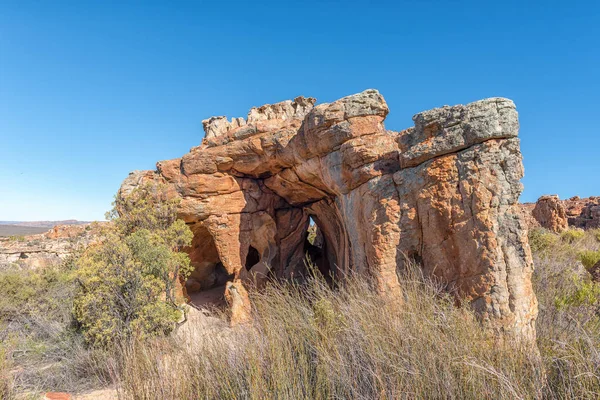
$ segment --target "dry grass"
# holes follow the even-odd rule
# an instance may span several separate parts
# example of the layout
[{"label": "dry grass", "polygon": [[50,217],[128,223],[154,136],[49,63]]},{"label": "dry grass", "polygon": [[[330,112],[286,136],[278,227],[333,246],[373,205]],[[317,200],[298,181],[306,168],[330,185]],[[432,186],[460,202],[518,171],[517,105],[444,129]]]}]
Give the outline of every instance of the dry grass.
[{"label": "dry grass", "polygon": [[0,348],[0,399],[8,399],[14,396],[13,380],[10,374],[10,364],[9,360],[6,356],[6,352],[4,348]]},{"label": "dry grass", "polygon": [[[598,232],[588,232],[582,237],[566,238],[536,230],[533,234],[535,267],[534,282],[540,305],[537,327],[539,353],[524,344],[499,340],[483,330],[469,308],[456,308],[452,299],[441,290],[439,285],[419,275],[417,267],[400,278],[404,290],[402,300],[375,295],[365,280],[350,280],[347,285],[335,290],[316,277],[303,286],[275,283],[252,295],[254,323],[233,329],[227,327],[226,316],[217,312],[184,325],[191,335],[176,334],[170,337],[122,344],[109,355],[82,347],[79,336],[63,336],[71,351],[58,352],[62,339],[41,341],[47,346],[37,359],[30,354],[31,365],[40,360],[58,360],[62,367],[50,373],[34,369],[13,382],[2,378],[13,365],[0,364],[0,398],[7,398],[12,386],[19,390],[28,389],[77,391],[84,382],[113,383],[123,399],[331,399],[459,398],[476,399],[597,399],[600,388],[600,287],[591,281],[580,260],[582,251],[599,251]],[[44,330],[36,328],[33,336],[41,340]],[[28,311],[27,319],[37,314]],[[22,348],[32,349],[21,341]]]},{"label": "dry grass", "polygon": [[534,261],[536,268],[533,281],[539,303],[539,314],[537,322],[538,345],[546,369],[549,393],[546,397],[561,398],[599,398],[600,389],[600,285],[593,283],[580,260],[580,254],[585,251],[599,251],[600,244],[596,237],[597,232],[591,231],[573,241],[569,240],[554,241],[550,246],[534,253]]},{"label": "dry grass", "polygon": [[543,374],[538,356],[525,345],[499,342],[491,335],[483,331],[470,310],[454,307],[454,302],[433,283],[415,274],[403,278],[404,302],[376,295],[364,281],[354,280],[335,292],[317,278],[302,287],[274,284],[253,296],[255,320],[253,325],[237,329],[224,335],[208,337],[193,347],[169,339],[125,347],[119,383],[124,397],[135,399],[191,398],[262,399],[268,398],[301,399],[488,398],[526,398],[541,395],[543,387]]}]

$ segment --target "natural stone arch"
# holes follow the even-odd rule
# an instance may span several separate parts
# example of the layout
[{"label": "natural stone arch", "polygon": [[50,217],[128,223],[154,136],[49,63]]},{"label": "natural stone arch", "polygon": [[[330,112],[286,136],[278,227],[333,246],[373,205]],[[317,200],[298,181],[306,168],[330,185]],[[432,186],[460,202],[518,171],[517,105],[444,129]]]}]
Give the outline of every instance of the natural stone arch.
[{"label": "natural stone arch", "polygon": [[[244,286],[259,285],[269,276],[291,280],[302,268],[307,227],[311,216],[319,222],[327,243],[327,258],[339,279],[353,273],[372,277],[378,292],[400,294],[397,272],[407,256],[421,260],[424,272],[436,276],[462,299],[471,303],[488,327],[532,339],[538,306],[530,283],[533,266],[524,223],[518,205],[523,170],[519,148],[517,112],[512,101],[500,98],[487,99],[464,106],[444,107],[420,113],[413,117],[414,127],[398,132],[386,130],[383,122],[389,110],[382,96],[373,89],[329,103],[316,105],[313,98],[301,98],[251,109],[247,119],[218,117],[203,121],[206,136],[201,145],[179,159],[158,162],[156,172],[133,173],[122,185],[123,194],[145,180],[157,180],[168,184],[172,195],[180,197],[179,216],[191,224],[202,224],[210,233],[222,264],[237,295],[245,292]],[[248,271],[245,267],[250,247],[260,254],[259,262]],[[243,321],[247,303],[238,301],[235,320]]]}]

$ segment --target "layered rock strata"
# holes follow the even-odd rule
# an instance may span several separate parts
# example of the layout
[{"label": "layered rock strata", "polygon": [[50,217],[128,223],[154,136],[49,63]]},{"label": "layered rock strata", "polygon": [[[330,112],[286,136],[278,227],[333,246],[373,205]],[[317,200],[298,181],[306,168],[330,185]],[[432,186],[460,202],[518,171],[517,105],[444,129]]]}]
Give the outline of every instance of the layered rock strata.
[{"label": "layered rock strata", "polygon": [[[522,189],[523,170],[519,148],[517,111],[511,100],[493,97],[466,105],[439,108],[414,115],[414,127],[398,132],[386,130],[383,122],[389,110],[385,100],[376,90],[368,90],[328,104],[315,105],[314,98],[302,98],[252,109],[247,119],[216,117],[203,121],[206,134],[202,144],[181,158],[158,162],[156,171],[132,172],[120,189],[121,197],[145,181],[166,182],[172,195],[181,198],[179,213],[195,234],[189,253],[194,267],[192,287],[203,292],[222,286],[224,290],[260,284],[267,278],[296,279],[306,274],[305,254],[310,253],[319,270],[339,283],[352,273],[370,277],[377,292],[392,294],[402,293],[396,273],[405,267],[406,260],[417,259],[426,273],[437,277],[459,299],[470,302],[488,327],[532,339],[538,306],[531,285],[532,261],[527,239],[527,230],[517,201]],[[317,245],[307,242],[310,221],[315,221],[321,239]],[[238,302],[235,319],[246,320],[240,312],[248,308],[244,301]],[[239,290],[226,296],[231,299],[243,292]]]}]

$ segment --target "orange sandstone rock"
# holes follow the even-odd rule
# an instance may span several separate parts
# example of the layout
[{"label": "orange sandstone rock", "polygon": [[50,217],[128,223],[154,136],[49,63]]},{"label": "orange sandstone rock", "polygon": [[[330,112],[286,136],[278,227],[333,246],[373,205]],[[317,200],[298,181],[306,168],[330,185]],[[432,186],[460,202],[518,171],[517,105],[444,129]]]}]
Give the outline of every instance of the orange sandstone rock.
[{"label": "orange sandstone rock", "polygon": [[[158,162],[156,171],[133,172],[119,189],[122,196],[144,181],[155,180],[169,185],[171,195],[181,198],[178,213],[195,234],[189,253],[195,270],[189,285],[204,291],[222,287],[231,308],[233,324],[248,321],[250,306],[245,288],[263,284],[267,278],[301,279],[308,274],[305,257],[308,253],[320,272],[339,283],[353,273],[372,279],[377,292],[397,294],[401,292],[397,274],[408,256],[421,262],[426,273],[439,277],[458,298],[470,302],[486,325],[498,331],[533,340],[537,305],[531,285],[532,262],[527,237],[527,228],[518,201],[523,173],[519,147],[517,111],[512,101],[498,97],[468,104],[431,110],[413,116],[415,126],[400,132],[386,130],[383,122],[389,111],[386,102],[376,90],[368,90],[328,104],[315,105],[314,98],[301,98],[251,109],[247,119],[215,117],[202,121],[206,134],[202,144],[179,159]],[[307,242],[309,221],[315,221],[321,238],[317,246]]]},{"label": "orange sandstone rock", "polygon": [[521,205],[521,210],[524,218],[528,223],[529,228],[533,228],[541,226],[554,231],[559,232],[565,229],[569,226],[576,228],[589,229],[600,228],[600,197],[580,198],[578,195],[565,200],[561,200],[555,195],[545,195],[540,197],[535,204],[527,203]]},{"label": "orange sandstone rock", "polygon": [[247,291],[239,280],[228,282],[225,291],[225,297],[229,305],[231,312],[231,317],[230,321],[232,326],[246,323],[251,320],[251,307]]},{"label": "orange sandstone rock", "polygon": [[532,212],[533,216],[542,227],[558,233],[568,229],[568,222],[565,208],[563,204],[559,199],[557,195],[547,195],[539,198]]}]

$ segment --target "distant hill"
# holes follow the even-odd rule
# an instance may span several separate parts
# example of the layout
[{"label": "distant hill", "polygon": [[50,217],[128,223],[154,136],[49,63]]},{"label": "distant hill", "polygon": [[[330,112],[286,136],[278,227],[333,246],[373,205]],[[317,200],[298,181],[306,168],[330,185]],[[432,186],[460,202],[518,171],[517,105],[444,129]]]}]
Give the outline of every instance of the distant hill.
[{"label": "distant hill", "polygon": [[0,221],[0,225],[8,225],[28,227],[47,227],[48,229],[53,227],[56,225],[79,225],[91,223],[89,221],[67,220],[61,220],[59,221]]},{"label": "distant hill", "polygon": [[57,225],[79,225],[88,224],[88,221],[68,220],[62,220],[60,221],[0,221],[0,237],[13,236],[22,236],[43,233]]},{"label": "distant hill", "polygon": [[52,228],[44,227],[35,227],[14,225],[0,224],[0,237],[15,236],[24,236],[36,234],[43,233],[47,231]]}]

